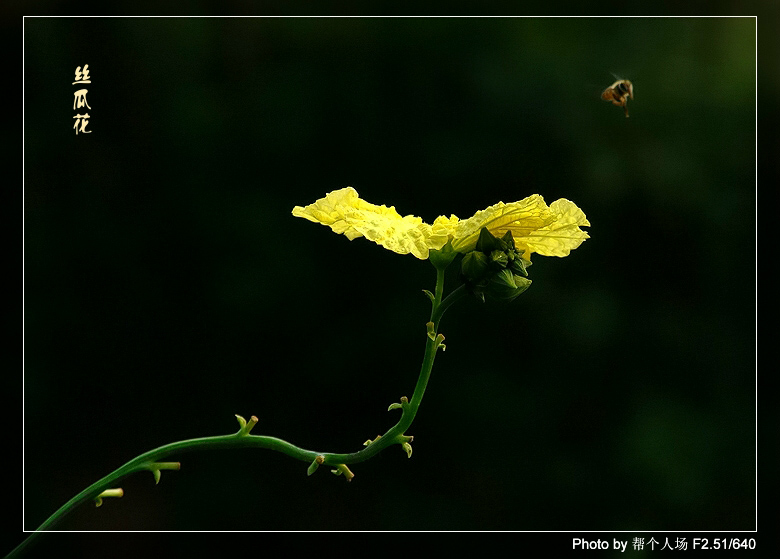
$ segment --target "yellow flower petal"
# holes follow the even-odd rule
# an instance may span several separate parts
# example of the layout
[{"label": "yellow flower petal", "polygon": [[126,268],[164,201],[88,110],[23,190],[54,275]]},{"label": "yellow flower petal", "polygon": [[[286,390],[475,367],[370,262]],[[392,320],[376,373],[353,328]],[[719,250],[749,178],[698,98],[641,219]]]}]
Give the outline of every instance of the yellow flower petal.
[{"label": "yellow flower petal", "polygon": [[401,255],[411,253],[418,258],[427,260],[430,250],[442,248],[450,239],[456,251],[464,253],[474,249],[481,230],[485,226],[495,237],[502,237],[507,231],[511,231],[517,249],[525,251],[524,257],[529,259],[532,252],[547,256],[566,256],[590,236],[579,227],[590,225],[582,210],[569,200],[560,199],[547,206],[542,196],[535,194],[517,202],[507,204],[500,202],[476,213],[469,219],[461,220],[456,216],[439,216],[431,226],[412,215],[402,216],[392,207],[374,205],[360,199],[355,189],[348,187],[330,193],[307,207],[295,206],[292,215],[329,226],[334,232],[343,234],[351,240],[362,236]]},{"label": "yellow flower petal", "polygon": [[531,252],[536,252],[541,255],[564,257],[569,255],[570,251],[577,248],[586,239],[590,238],[588,234],[578,227],[583,226],[591,226],[583,211],[572,202],[565,199],[558,199],[549,206],[554,218],[551,223],[531,233],[524,237],[518,246],[523,245]]},{"label": "yellow flower petal", "polygon": [[517,245],[523,245],[518,240],[551,223],[555,218],[540,195],[532,195],[520,201],[508,204],[501,202],[480,211],[470,218],[459,222],[455,227],[453,233],[453,248],[460,252],[467,252],[474,249],[481,229],[485,226],[495,236],[500,237],[504,235],[507,230],[511,231]]},{"label": "yellow flower petal", "polygon": [[388,249],[400,254],[411,253],[419,259],[427,259],[429,250],[441,248],[449,239],[444,235],[434,235],[431,226],[423,222],[421,218],[410,215],[402,217],[393,207],[379,206],[361,200],[354,188],[349,187],[329,193],[323,198],[306,207],[295,206],[292,214],[330,227],[334,232],[343,234],[351,240],[362,236]]}]

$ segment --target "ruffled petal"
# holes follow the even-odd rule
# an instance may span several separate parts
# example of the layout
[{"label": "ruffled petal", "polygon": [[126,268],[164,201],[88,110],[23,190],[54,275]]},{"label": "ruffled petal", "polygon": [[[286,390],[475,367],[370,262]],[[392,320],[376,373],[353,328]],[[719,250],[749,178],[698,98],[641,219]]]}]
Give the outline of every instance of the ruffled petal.
[{"label": "ruffled petal", "polygon": [[427,259],[431,248],[441,248],[449,238],[439,235],[433,235],[431,226],[423,222],[421,218],[412,215],[402,216],[392,207],[378,206],[361,199],[354,188],[348,187],[330,193],[307,207],[296,206],[291,214],[331,227],[334,232],[343,234],[352,240],[361,236],[399,254],[412,254],[420,259]]},{"label": "ruffled petal", "polygon": [[555,217],[545,203],[542,196],[535,194],[517,202],[507,204],[500,202],[476,213],[470,218],[459,222],[455,228],[453,244],[454,249],[460,252],[467,252],[474,249],[481,229],[486,226],[493,235],[500,237],[504,235],[506,231],[511,231],[517,245],[518,240],[551,223]]},{"label": "ruffled petal", "polygon": [[550,205],[550,210],[554,217],[552,222],[528,234],[518,244],[524,245],[528,251],[537,253],[544,256],[553,256],[564,257],[569,255],[570,251],[579,247],[582,242],[590,237],[586,232],[581,230],[579,226],[591,226],[582,210],[571,201],[564,199],[558,199]]}]

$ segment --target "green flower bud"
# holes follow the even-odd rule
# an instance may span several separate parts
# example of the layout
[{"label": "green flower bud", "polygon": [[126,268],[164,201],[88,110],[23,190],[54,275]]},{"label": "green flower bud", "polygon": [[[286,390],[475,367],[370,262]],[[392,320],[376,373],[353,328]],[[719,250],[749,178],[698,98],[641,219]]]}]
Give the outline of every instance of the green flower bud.
[{"label": "green flower bud", "polygon": [[500,240],[493,236],[485,226],[480,231],[479,237],[477,241],[475,249],[480,252],[488,254],[495,250],[503,250]]},{"label": "green flower bud", "polygon": [[476,283],[480,281],[487,272],[489,262],[487,257],[483,252],[473,251],[465,255],[461,263],[461,271],[466,280],[472,283]]},{"label": "green flower bud", "polygon": [[506,252],[497,250],[491,252],[490,257],[491,262],[496,266],[502,268],[506,268],[508,261],[508,257]]},{"label": "green flower bud", "polygon": [[516,285],[514,281],[514,277],[511,271],[506,269],[498,272],[489,279],[489,286],[496,290],[507,289],[516,290]]},{"label": "green flower bud", "polygon": [[510,250],[510,251],[515,249],[515,243],[511,231],[507,231],[501,240],[506,244],[506,248],[503,250]]},{"label": "green flower bud", "polygon": [[485,290],[490,295],[501,300],[512,301],[527,289],[531,285],[531,281],[521,276],[514,275],[509,269],[504,269],[491,277]]},{"label": "green flower bud", "polygon": [[529,288],[533,281],[521,276],[514,275],[514,279],[517,287],[517,291],[515,297],[519,295]]},{"label": "green flower bud", "polygon": [[531,262],[522,258],[519,254],[515,254],[515,256],[511,263],[509,267],[512,271],[520,274],[523,276],[528,276],[527,267],[531,265]]},{"label": "green flower bud", "polygon": [[511,301],[528,288],[531,282],[524,277],[528,275],[526,267],[532,263],[522,258],[522,253],[516,249],[511,231],[507,231],[501,239],[496,237],[484,226],[480,231],[475,250],[465,254],[461,264],[462,275],[470,290],[476,297],[484,302],[486,294],[500,300]]}]

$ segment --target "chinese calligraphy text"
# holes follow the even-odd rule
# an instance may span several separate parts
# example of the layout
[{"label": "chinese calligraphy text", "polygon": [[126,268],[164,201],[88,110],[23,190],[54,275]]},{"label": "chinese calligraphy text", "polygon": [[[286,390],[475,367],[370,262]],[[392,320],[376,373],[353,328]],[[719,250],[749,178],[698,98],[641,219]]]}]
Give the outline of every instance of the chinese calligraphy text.
[{"label": "chinese calligraphy text", "polygon": [[[85,87],[74,92],[73,110],[80,110],[74,117],[75,121],[73,128],[78,136],[79,132],[86,133],[91,133],[91,130],[86,130],[89,123],[90,114],[86,112],[83,114],[79,113],[81,108],[85,107],[90,110],[91,108],[87,101],[87,95],[88,91]],[[89,74],[89,65],[85,63],[84,67],[78,66],[75,71],[75,80],[71,85],[84,84],[91,84],[91,80]]]}]

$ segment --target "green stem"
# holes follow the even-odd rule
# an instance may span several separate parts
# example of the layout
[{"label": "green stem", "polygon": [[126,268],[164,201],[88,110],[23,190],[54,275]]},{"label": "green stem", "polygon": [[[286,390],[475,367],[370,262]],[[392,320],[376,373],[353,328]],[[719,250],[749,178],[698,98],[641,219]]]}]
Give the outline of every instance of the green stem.
[{"label": "green stem", "polygon": [[143,470],[152,471],[158,479],[160,469],[175,469],[170,463],[161,464],[158,460],[173,454],[198,450],[253,447],[277,451],[299,460],[310,463],[315,462],[340,468],[344,465],[365,461],[390,445],[408,442],[411,438],[404,434],[414,420],[430,377],[436,353],[443,337],[438,335],[440,320],[445,310],[467,293],[462,285],[443,300],[444,280],[444,269],[437,269],[437,279],[434,299],[431,312],[432,334],[428,336],[419,377],[411,400],[403,403],[401,417],[398,422],[379,438],[360,451],[343,454],[320,452],[304,449],[278,438],[258,435],[250,435],[249,431],[256,422],[254,417],[248,428],[243,418],[238,418],[241,427],[236,434],[207,437],[178,441],[156,448],[138,456],[83,490],[63,505],[45,521],[25,540],[5,557],[9,558],[19,556],[40,532],[50,529],[74,509],[85,502],[93,500],[124,477]]},{"label": "green stem", "polygon": [[433,314],[438,306],[441,304],[443,294],[444,286],[444,276],[446,267],[437,267],[437,278],[435,292],[435,300],[433,305],[432,314],[433,319]]},{"label": "green stem", "polygon": [[138,456],[108,475],[94,483],[75,496],[47,519],[36,531],[43,531],[50,529],[75,507],[86,501],[92,500],[105,490],[113,485],[121,479],[139,471],[152,470],[159,459],[176,453],[199,450],[230,448],[251,447],[275,450],[304,461],[312,461],[318,453],[302,449],[283,440],[273,437],[243,434],[241,429],[236,434],[198,438],[174,442],[154,449]]}]

